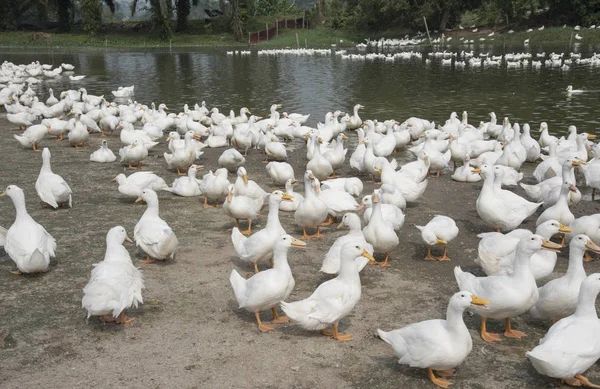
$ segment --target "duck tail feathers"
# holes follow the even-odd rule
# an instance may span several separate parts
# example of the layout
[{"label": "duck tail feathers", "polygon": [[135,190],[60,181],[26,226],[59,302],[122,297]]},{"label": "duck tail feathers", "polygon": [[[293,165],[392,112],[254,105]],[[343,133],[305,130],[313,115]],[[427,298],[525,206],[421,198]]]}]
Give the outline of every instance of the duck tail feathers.
[{"label": "duck tail feathers", "polygon": [[232,270],[229,279],[233,289],[239,307],[243,307],[243,299],[245,295],[246,291],[246,281],[236,270]]}]

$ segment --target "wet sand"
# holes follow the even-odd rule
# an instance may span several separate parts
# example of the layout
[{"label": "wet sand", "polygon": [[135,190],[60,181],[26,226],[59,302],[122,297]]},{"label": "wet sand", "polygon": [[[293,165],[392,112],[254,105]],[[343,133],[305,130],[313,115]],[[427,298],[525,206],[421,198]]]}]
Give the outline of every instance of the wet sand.
[{"label": "wet sand", "polygon": [[[80,298],[93,264],[103,259],[106,231],[116,225],[123,225],[132,236],[133,228],[146,206],[121,195],[111,178],[127,170],[118,164],[89,163],[89,154],[99,147],[101,138],[94,134],[88,150],[80,151],[47,137],[39,146],[51,148],[53,170],[64,177],[74,191],[73,209],[43,209],[33,187],[41,165],[41,154],[19,147],[4,113],[0,113],[0,188],[14,183],[24,189],[29,213],[55,237],[59,247],[48,274],[13,276],[14,264],[6,254],[0,258],[0,318],[0,388],[49,387],[214,388],[433,388],[425,371],[398,365],[391,347],[374,337],[377,328],[392,330],[416,321],[444,317],[448,300],[457,289],[452,270],[457,264],[482,276],[474,261],[479,233],[489,231],[476,213],[475,203],[481,184],[453,183],[449,171],[431,181],[421,200],[408,206],[398,248],[392,252],[390,269],[368,266],[361,274],[362,298],[352,315],[340,321],[341,330],[354,336],[352,342],[338,342],[290,324],[278,325],[275,332],[259,333],[252,314],[238,309],[227,277],[234,267],[249,276],[252,269],[237,262],[228,231],[234,224],[221,208],[202,209],[201,198],[186,198],[159,192],[161,216],[169,223],[179,238],[180,247],[175,260],[141,266],[146,282],[143,305],[126,313],[137,319],[130,325],[101,324],[96,317],[86,321]],[[473,338],[473,350],[452,380],[457,388],[536,388],[561,387],[561,382],[538,375],[524,356],[526,351],[534,348],[551,323],[536,322],[526,314],[513,320],[513,327],[528,334],[523,340],[505,339],[499,344],[487,344],[478,337],[479,317],[464,317]],[[334,240],[347,232],[333,227],[323,229],[326,238],[309,242],[307,249],[291,249],[289,261],[297,284],[289,301],[306,298],[328,276],[318,273],[323,257]],[[427,248],[413,224],[425,224],[435,213],[455,218],[461,234],[449,245],[450,262],[424,262]],[[250,179],[257,181],[267,191],[276,189],[265,171],[262,152],[252,149],[245,165]],[[144,170],[153,171],[171,183],[177,174],[168,170],[162,155],[166,148],[164,141],[147,158]],[[0,199],[0,225],[8,228],[14,220],[14,209],[9,198]],[[572,211],[578,216],[599,212],[599,206],[591,201],[589,189],[582,189],[585,199]],[[290,159],[300,180],[305,169],[305,152],[297,146]],[[199,162],[209,169],[217,168],[217,158],[224,149],[206,149]],[[299,238],[303,232],[294,225],[293,214],[280,214],[285,231]],[[565,272],[567,265],[567,248],[562,251],[553,277]],[[600,369],[595,365],[586,373],[592,382],[600,382]],[[117,136],[108,137],[109,147],[116,153],[121,144]],[[500,333],[504,323],[490,320],[488,330]],[[599,262],[585,263],[587,274],[600,271]],[[258,230],[266,224],[266,208],[253,226]],[[134,263],[144,258],[131,244],[130,249]],[[522,226],[533,229],[539,211]],[[364,195],[373,190],[375,184],[365,183]],[[347,165],[341,172],[345,176],[353,174]],[[270,312],[262,316],[270,321]]]}]

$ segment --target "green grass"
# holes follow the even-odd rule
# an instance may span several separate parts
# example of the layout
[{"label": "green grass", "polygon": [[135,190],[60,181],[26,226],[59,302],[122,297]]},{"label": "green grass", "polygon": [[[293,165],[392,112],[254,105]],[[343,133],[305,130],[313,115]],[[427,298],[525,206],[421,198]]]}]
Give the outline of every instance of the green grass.
[{"label": "green grass", "polygon": [[[594,29],[592,30],[585,28],[580,31],[574,31],[572,27],[554,27],[546,28],[541,31],[534,29],[531,33],[524,30],[516,31],[510,35],[505,31],[495,31],[493,44],[523,44],[524,40],[529,39],[529,45],[536,45],[550,44],[559,45],[568,45],[569,43],[594,44],[600,43],[600,29]],[[480,32],[476,33],[472,33],[470,29],[466,33],[465,30],[456,30],[446,35],[454,36],[454,40],[458,37],[464,36],[467,39],[472,39],[478,42],[479,38],[486,38],[486,43],[492,43],[491,39],[486,36],[495,29],[483,28],[479,28]],[[584,38],[581,40],[575,40],[575,34],[577,33]]]},{"label": "green grass", "polygon": [[[33,40],[33,32],[1,32],[0,37],[0,47],[66,47],[182,47],[245,47],[247,42],[236,42],[230,33],[223,31],[225,27],[221,25],[205,26],[203,22],[195,23],[189,25],[189,32],[184,34],[175,34],[170,42],[159,39],[150,32],[132,32],[125,30],[91,37],[80,31],[64,34],[52,33],[52,40]],[[339,48],[353,46],[366,38],[377,39],[381,37],[390,38],[399,38],[406,34],[406,30],[397,30],[374,33],[352,30],[334,30],[323,27],[314,29],[283,29],[278,36],[269,41],[258,44],[257,48],[296,48],[296,32],[300,47],[319,48],[329,48],[333,43]],[[453,36],[452,45],[459,44],[458,38],[462,36],[466,39],[472,39],[478,42],[483,36],[488,44],[522,44],[525,39],[530,38],[530,45],[568,45],[569,43],[594,44],[600,43],[600,29],[584,29],[578,32],[583,39],[578,41],[574,40],[575,30],[569,28],[547,28],[542,31],[535,30],[530,33],[519,31],[512,34],[496,30],[493,43],[486,35],[493,29],[481,28],[479,33],[473,33],[469,30],[455,30],[444,35]],[[259,26],[267,19],[253,20],[253,25]],[[274,24],[274,18],[269,24]]]},{"label": "green grass", "polygon": [[231,34],[226,33],[218,34],[176,34],[171,41],[165,41],[151,35],[143,35],[145,34],[133,35],[126,34],[118,35],[114,34],[91,37],[83,33],[52,34],[52,40],[33,40],[31,32],[3,32],[0,36],[0,47],[103,47],[170,47],[183,47],[206,46],[243,46],[247,44],[236,42]]},{"label": "green grass", "polygon": [[267,42],[260,43],[258,47],[267,49],[276,48],[297,48],[296,33],[298,34],[298,41],[301,48],[309,47],[310,48],[329,48],[333,44],[339,47],[345,47],[352,46],[363,40],[350,32],[337,30],[333,30],[326,28],[317,28],[315,29],[290,29],[280,30],[280,34],[276,37]]}]

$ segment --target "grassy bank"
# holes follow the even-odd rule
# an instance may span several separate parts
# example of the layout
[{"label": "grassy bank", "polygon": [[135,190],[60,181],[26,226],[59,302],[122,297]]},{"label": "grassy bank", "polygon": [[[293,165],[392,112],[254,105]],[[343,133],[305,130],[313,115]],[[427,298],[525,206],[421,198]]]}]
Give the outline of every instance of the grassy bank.
[{"label": "grassy bank", "polygon": [[[600,44],[600,29],[591,29],[585,28],[579,31],[574,31],[573,27],[562,28],[562,27],[545,28],[541,31],[536,28],[530,32],[523,30],[516,31],[508,34],[507,30],[500,30],[485,28],[479,28],[477,33],[472,33],[472,29],[464,30],[455,30],[446,34],[446,36],[452,36],[453,40],[461,37],[478,42],[480,38],[485,38],[485,42],[500,44],[504,43],[513,45],[522,44],[527,39],[529,39],[529,45],[558,44],[580,43],[583,44]],[[576,34],[583,38],[580,40],[574,39]],[[488,37],[490,32],[494,32],[494,36]]]},{"label": "grassy bank", "polygon": [[[200,28],[193,28],[189,34],[175,34],[171,41],[164,41],[150,33],[140,32],[134,33],[122,32],[106,34],[91,37],[81,31],[65,34],[51,34],[51,40],[33,40],[33,32],[4,32],[0,34],[0,47],[103,47],[219,47],[246,47],[248,43],[235,41],[230,33],[222,32],[205,32]],[[529,39],[529,45],[567,45],[576,43],[587,44],[600,44],[600,29],[575,31],[570,27],[565,28],[547,28],[541,31],[536,29],[532,32],[520,31],[509,33],[488,28],[480,28],[476,34],[469,30],[456,30],[444,33],[446,37],[453,36],[452,45],[460,43],[458,39],[462,37],[479,43],[482,37],[487,44],[507,44],[516,45],[523,44],[524,39]],[[279,35],[270,41],[257,44],[257,48],[297,48],[296,33],[300,47],[325,48],[335,45],[339,47],[350,47],[367,39],[390,38],[404,37],[406,31],[390,31],[375,33],[369,33],[352,30],[334,30],[328,28],[300,29],[281,30]],[[582,36],[581,40],[574,39],[576,33]],[[487,35],[494,30],[493,38]]]}]

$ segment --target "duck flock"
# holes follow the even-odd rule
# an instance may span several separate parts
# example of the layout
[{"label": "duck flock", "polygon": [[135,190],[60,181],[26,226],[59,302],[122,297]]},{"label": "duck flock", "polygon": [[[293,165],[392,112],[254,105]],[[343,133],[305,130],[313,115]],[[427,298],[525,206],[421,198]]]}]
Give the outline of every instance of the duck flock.
[{"label": "duck flock", "polygon": [[[600,56],[595,53],[588,57],[583,57],[581,53],[573,52],[568,53],[542,52],[533,53],[529,52],[517,52],[494,55],[489,52],[483,52],[475,54],[473,50],[465,51],[435,50],[427,53],[424,63],[429,66],[432,62],[437,62],[444,66],[452,66],[458,70],[466,67],[475,68],[491,68],[528,69],[539,70],[543,68],[548,69],[570,70],[573,65],[595,67],[600,66]],[[259,50],[255,53],[259,56],[299,56],[306,57],[315,56],[324,57],[334,55],[343,60],[394,63],[400,63],[413,60],[423,62],[424,54],[420,51],[374,52],[367,53],[357,52],[352,53],[345,49],[338,50],[330,49],[288,49],[277,49]],[[227,55],[232,56],[242,57],[251,55],[251,51],[236,50],[227,52]]]},{"label": "duck flock", "polygon": [[[539,125],[540,137],[533,139],[530,125],[499,121],[493,112],[488,121],[472,126],[465,111],[460,119],[455,112],[441,126],[422,118],[378,121],[359,117],[363,105],[355,105],[352,113],[331,112],[315,127],[306,126],[310,114],[279,113],[280,105],[272,104],[268,118],[255,117],[246,107],[226,115],[204,103],[184,106],[182,113],[167,113],[165,104],[147,106],[133,101],[134,87],[121,87],[112,92],[114,100],[88,94],[85,87],[42,96],[35,91],[37,83],[63,76],[60,69],[74,69],[66,63],[56,68],[36,62],[24,65],[4,62],[0,68],[0,101],[12,126],[25,130],[15,136],[14,146],[41,152],[41,169],[34,187],[44,205],[50,208],[72,207],[78,195],[61,176],[52,171],[49,139],[57,138],[83,153],[91,137],[102,137],[101,148],[90,153],[90,162],[125,166],[135,172],[115,176],[120,194],[148,205],[132,232],[134,243],[147,257],[139,264],[173,260],[179,244],[175,231],[160,217],[158,192],[165,191],[177,196],[198,197],[205,208],[218,207],[236,223],[230,234],[223,232],[223,243],[232,244],[239,259],[256,273],[247,279],[234,269],[229,280],[239,307],[255,315],[259,332],[275,331],[276,325],[289,322],[340,341],[351,341],[352,335],[338,331],[338,324],[361,300],[361,271],[368,266],[389,267],[403,257],[398,234],[405,226],[405,212],[419,212],[418,200],[427,190],[428,182],[446,174],[466,186],[483,180],[476,204],[477,215],[492,231],[481,234],[475,261],[488,276],[478,277],[457,267],[447,280],[455,280],[459,291],[450,297],[445,319],[428,320],[388,332],[377,329],[378,337],[391,345],[401,364],[427,369],[430,381],[446,389],[456,369],[472,351],[472,339],[462,317],[465,310],[481,317],[480,338],[493,344],[503,338],[486,330],[487,319],[505,321],[504,337],[519,339],[527,335],[511,327],[511,319],[522,315],[554,323],[538,345],[525,355],[540,374],[560,379],[569,385],[595,387],[582,375],[600,356],[600,325],[594,304],[600,289],[600,274],[585,275],[585,262],[592,260],[588,252],[600,253],[600,213],[575,218],[570,209],[586,203],[579,188],[591,191],[591,201],[600,187],[600,146],[592,142],[595,136],[569,127],[567,136],[553,137],[546,122]],[[98,317],[102,322],[131,323],[124,311],[143,303],[144,280],[123,243],[131,240],[123,226],[116,226],[107,231],[105,259],[94,265],[81,302],[89,317]],[[48,272],[59,242],[26,212],[24,189],[9,184],[3,193],[12,199],[17,215],[10,229],[2,231],[2,245],[16,266],[14,274]],[[288,301],[296,282],[288,262],[289,249],[305,247],[310,239],[325,239],[320,228],[335,223],[348,228],[348,233],[332,241],[319,271],[333,276],[302,301]],[[424,261],[450,261],[447,246],[461,233],[452,217],[437,214],[425,226],[416,226],[428,249]],[[167,168],[181,175],[169,186],[159,175],[143,170],[144,162],[160,142],[169,144],[163,156]],[[247,153],[264,154],[266,175],[258,182],[249,179],[245,166]],[[216,162],[220,167],[197,178],[205,148],[225,148]],[[554,270],[558,252],[569,245],[567,273],[546,282]],[[301,239],[292,237],[283,228],[279,217],[290,217],[303,234]],[[287,162],[291,152],[306,156],[300,172]],[[260,231],[252,230],[252,222],[267,208],[267,223]],[[535,164],[530,186],[523,183],[523,164]],[[377,189],[362,198],[364,180],[378,181]],[[535,232],[519,228],[526,218],[537,217]],[[401,149],[414,157],[402,166],[395,157]],[[524,189],[527,199],[503,187],[517,185]],[[282,188],[269,193],[260,186],[272,182]],[[336,176],[349,163],[355,176]],[[262,322],[260,312],[272,311],[272,322]],[[348,154],[348,138],[357,138],[356,147]],[[303,194],[293,190],[297,179],[302,180]],[[431,254],[436,245],[444,249],[440,256]],[[118,156],[108,147],[119,143]],[[576,168],[584,179],[576,182]]]}]

